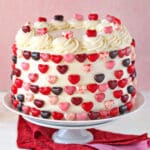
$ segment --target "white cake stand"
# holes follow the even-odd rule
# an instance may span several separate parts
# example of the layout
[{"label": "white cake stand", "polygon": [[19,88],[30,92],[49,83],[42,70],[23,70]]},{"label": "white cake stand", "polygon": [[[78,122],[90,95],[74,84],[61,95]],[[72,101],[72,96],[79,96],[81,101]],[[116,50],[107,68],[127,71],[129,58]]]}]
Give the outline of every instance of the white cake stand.
[{"label": "white cake stand", "polygon": [[144,98],[142,94],[141,93],[137,93],[137,98],[136,98],[134,107],[130,112],[111,118],[97,120],[79,121],[75,121],[51,120],[40,118],[34,117],[30,115],[27,115],[14,109],[11,103],[10,98],[10,94],[6,94],[2,102],[3,102],[3,105],[9,110],[19,115],[22,115],[24,119],[28,121],[37,125],[46,127],[59,129],[59,130],[55,132],[52,136],[53,141],[56,143],[71,144],[71,143],[76,144],[85,144],[92,141],[93,139],[93,135],[89,131],[85,130],[89,128],[94,128],[109,122],[117,119],[131,115],[141,109],[138,108],[141,108],[144,104]]}]

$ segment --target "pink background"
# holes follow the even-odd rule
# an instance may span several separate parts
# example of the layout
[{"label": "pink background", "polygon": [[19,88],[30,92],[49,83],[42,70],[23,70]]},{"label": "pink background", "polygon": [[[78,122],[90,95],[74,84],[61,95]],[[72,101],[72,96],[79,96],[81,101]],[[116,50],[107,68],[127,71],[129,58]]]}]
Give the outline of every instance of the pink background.
[{"label": "pink background", "polygon": [[4,91],[9,90],[10,82],[10,72],[11,52],[10,48],[12,43],[13,43],[16,32],[25,22],[30,21],[34,21],[39,16],[46,16],[49,20],[56,14],[63,14],[67,19],[71,18],[73,14],[77,12],[82,14],[86,17],[89,12],[98,12],[103,18],[107,14],[111,14],[117,16],[122,19],[122,20],[136,40],[137,44],[136,50],[137,56],[137,61],[138,83],[139,89],[150,89],[150,83],[149,79],[150,71],[150,58],[149,60],[150,52],[149,46],[150,40],[150,0],[0,0],[0,60],[0,73],[1,77],[0,84],[0,90]]}]

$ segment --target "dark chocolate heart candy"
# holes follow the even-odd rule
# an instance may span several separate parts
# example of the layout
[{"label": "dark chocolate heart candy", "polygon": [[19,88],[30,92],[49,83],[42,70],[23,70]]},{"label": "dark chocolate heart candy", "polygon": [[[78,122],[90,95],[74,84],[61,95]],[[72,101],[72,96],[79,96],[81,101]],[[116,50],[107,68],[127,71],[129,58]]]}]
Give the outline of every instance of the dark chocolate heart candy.
[{"label": "dark chocolate heart candy", "polygon": [[100,83],[104,80],[105,76],[104,74],[96,74],[94,77],[95,81]]},{"label": "dark chocolate heart candy", "polygon": [[52,87],[52,92],[56,95],[60,95],[62,93],[63,89],[62,87]]}]

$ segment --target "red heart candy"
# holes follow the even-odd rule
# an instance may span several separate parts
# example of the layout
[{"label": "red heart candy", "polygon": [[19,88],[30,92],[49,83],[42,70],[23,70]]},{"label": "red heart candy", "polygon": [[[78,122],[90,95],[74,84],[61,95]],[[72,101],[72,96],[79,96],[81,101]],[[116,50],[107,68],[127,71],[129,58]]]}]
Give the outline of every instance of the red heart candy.
[{"label": "red heart candy", "polygon": [[95,30],[89,29],[86,31],[86,35],[89,37],[96,37],[97,35],[97,31]]},{"label": "red heart candy", "polygon": [[91,110],[93,107],[93,103],[91,102],[85,102],[83,103],[82,104],[82,108],[87,112],[91,111]]},{"label": "red heart candy", "polygon": [[51,91],[51,88],[49,87],[40,87],[39,90],[39,92],[43,94],[44,95],[49,95]]},{"label": "red heart candy", "polygon": [[117,79],[121,79],[121,78],[123,75],[123,71],[121,70],[116,70],[114,73],[114,74]]},{"label": "red heart candy", "polygon": [[39,63],[38,68],[41,73],[46,73],[48,71],[49,67],[48,65],[44,64],[40,64]]},{"label": "red heart candy", "polygon": [[35,116],[36,117],[40,115],[40,110],[39,110],[35,108],[31,108],[31,112],[32,116]]},{"label": "red heart candy", "polygon": [[60,55],[51,55],[51,60],[55,63],[60,63],[62,61],[63,57]]},{"label": "red heart candy", "polygon": [[17,88],[21,88],[23,84],[23,81],[20,79],[18,79],[16,78],[14,83]]},{"label": "red heart candy", "polygon": [[96,20],[94,21],[98,20],[98,14],[94,13],[90,14],[88,16],[89,21],[90,20]]},{"label": "red heart candy", "polygon": [[100,117],[100,113],[98,112],[96,112],[90,111],[88,114],[89,119],[94,120],[98,119]]},{"label": "red heart candy", "polygon": [[16,89],[18,88],[14,85],[11,86],[11,91],[13,94],[17,94],[18,89]]},{"label": "red heart candy", "polygon": [[80,75],[76,74],[72,74],[68,76],[68,80],[73,84],[77,84],[80,80]]},{"label": "red heart candy", "polygon": [[88,58],[89,61],[94,62],[98,59],[99,55],[96,53],[92,53],[94,54],[88,54],[87,58]]},{"label": "red heart candy", "polygon": [[61,74],[65,74],[67,72],[68,68],[68,66],[66,65],[59,65],[58,64],[57,69]]},{"label": "red heart candy", "polygon": [[71,101],[74,105],[80,105],[81,104],[83,100],[82,97],[73,97],[72,96]]},{"label": "red heart candy", "polygon": [[39,87],[36,85],[30,85],[30,90],[34,93],[38,93],[39,91]]},{"label": "red heart candy", "polygon": [[113,96],[116,98],[121,98],[121,97],[123,94],[122,90],[117,90],[113,92]]},{"label": "red heart candy", "polygon": [[128,81],[127,79],[123,79],[118,81],[118,86],[122,88],[123,88],[127,85]]},{"label": "red heart candy", "polygon": [[15,55],[16,57],[17,53],[17,49],[16,44],[13,44],[11,48],[12,48],[12,52],[14,56]]},{"label": "red heart candy", "polygon": [[93,93],[96,92],[97,88],[98,90],[98,85],[94,83],[95,84],[88,84],[87,87],[88,90]]},{"label": "red heart candy", "polygon": [[35,99],[34,102],[35,105],[39,108],[43,107],[44,105],[44,101],[39,99]]},{"label": "red heart candy", "polygon": [[53,113],[52,111],[52,115],[53,119],[57,120],[61,120],[65,117],[64,116],[62,113],[54,111]]},{"label": "red heart candy", "polygon": [[76,54],[75,57],[76,60],[80,62],[84,62],[86,60],[87,56],[86,54]]},{"label": "red heart candy", "polygon": [[115,89],[117,86],[118,85],[117,80],[110,80],[109,82],[108,80],[108,85],[110,89]]},{"label": "red heart candy", "polygon": [[119,114],[119,108],[117,107],[115,107],[111,109],[110,112],[110,116],[113,117],[120,115]]},{"label": "red heart candy", "polygon": [[43,17],[38,17],[38,21],[41,22],[47,22],[47,18]]}]

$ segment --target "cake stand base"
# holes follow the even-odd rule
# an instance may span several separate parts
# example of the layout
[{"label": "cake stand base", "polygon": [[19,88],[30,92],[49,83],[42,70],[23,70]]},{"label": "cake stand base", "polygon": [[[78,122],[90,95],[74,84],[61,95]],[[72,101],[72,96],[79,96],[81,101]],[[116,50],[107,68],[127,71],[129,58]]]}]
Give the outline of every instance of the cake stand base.
[{"label": "cake stand base", "polygon": [[85,144],[90,142],[93,141],[93,137],[92,133],[91,133],[88,131],[84,129],[68,129],[70,130],[65,129],[61,129],[57,131],[53,134],[52,138],[55,143],[68,144],[73,144],[71,143],[78,144]]}]

